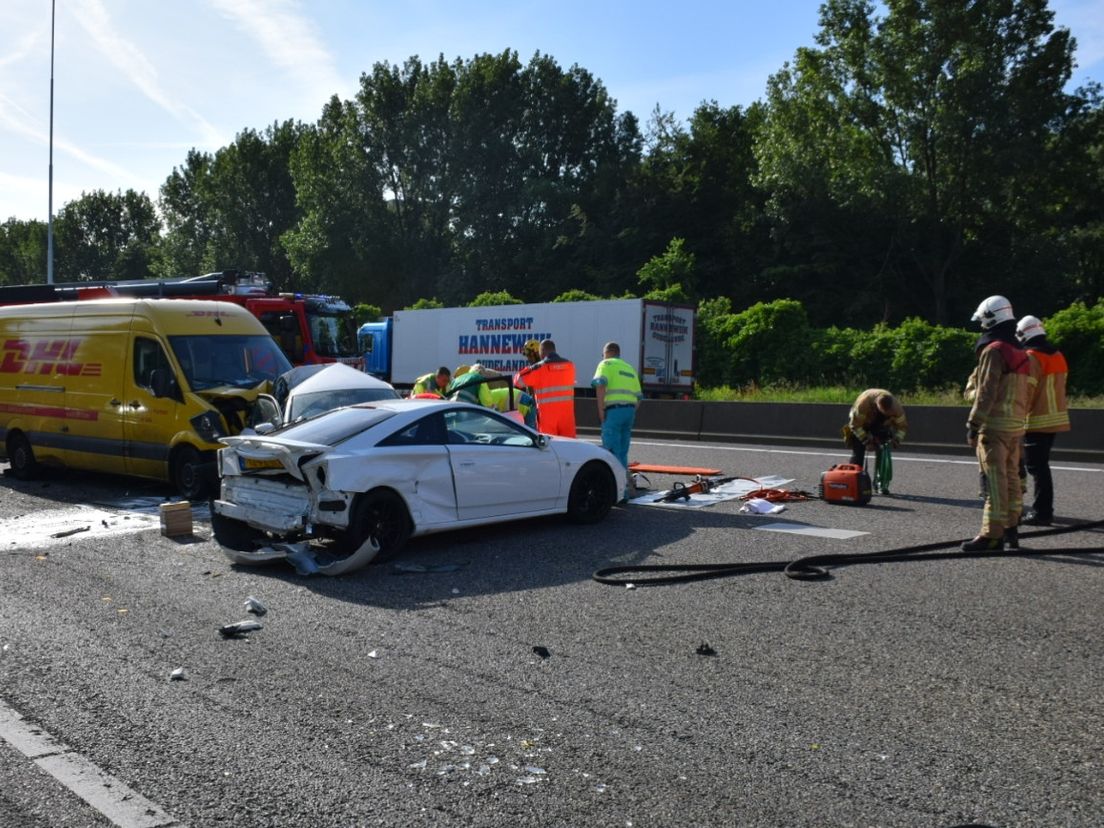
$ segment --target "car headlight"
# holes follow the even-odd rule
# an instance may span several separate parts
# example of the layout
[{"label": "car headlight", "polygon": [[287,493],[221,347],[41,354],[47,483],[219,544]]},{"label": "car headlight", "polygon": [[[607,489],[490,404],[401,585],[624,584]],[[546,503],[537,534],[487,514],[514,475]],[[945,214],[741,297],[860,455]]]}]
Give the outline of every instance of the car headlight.
[{"label": "car headlight", "polygon": [[221,418],[216,411],[207,411],[194,417],[189,421],[198,436],[205,441],[212,443],[217,441],[220,437],[227,436]]}]

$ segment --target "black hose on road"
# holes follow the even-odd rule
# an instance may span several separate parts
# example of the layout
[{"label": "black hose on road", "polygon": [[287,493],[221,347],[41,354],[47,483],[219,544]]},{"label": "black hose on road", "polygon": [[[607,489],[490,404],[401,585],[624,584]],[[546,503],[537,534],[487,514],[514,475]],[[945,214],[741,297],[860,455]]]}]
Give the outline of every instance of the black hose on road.
[{"label": "black hose on road", "polygon": [[[1061,553],[1104,553],[1104,546],[1067,549],[989,551],[967,552],[961,550],[938,552],[961,544],[962,540],[951,540],[865,553],[832,553],[807,556],[790,561],[766,561],[735,563],[614,566],[596,570],[591,577],[599,583],[618,586],[656,586],[765,572],[781,572],[793,580],[824,580],[831,577],[827,568],[846,565],[897,562],[905,560],[923,561],[1003,556],[1023,557]],[[1041,530],[1019,535],[1020,541],[1044,537],[1092,530],[1104,527],[1104,519]],[[622,577],[633,573],[676,573],[665,575],[647,575],[643,577]]]}]

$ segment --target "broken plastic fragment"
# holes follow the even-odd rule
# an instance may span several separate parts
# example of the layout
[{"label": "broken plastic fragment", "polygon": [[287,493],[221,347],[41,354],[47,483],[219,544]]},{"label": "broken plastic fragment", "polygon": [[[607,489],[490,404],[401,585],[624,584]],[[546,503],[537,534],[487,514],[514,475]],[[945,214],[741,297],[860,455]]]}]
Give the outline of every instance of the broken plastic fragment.
[{"label": "broken plastic fragment", "polygon": [[239,637],[249,632],[263,629],[263,625],[258,621],[249,619],[222,626],[218,629],[219,633],[225,638],[230,638]]},{"label": "broken plastic fragment", "polygon": [[378,658],[378,652],[377,650],[373,650],[368,653],[367,652],[367,657],[375,659]]},{"label": "broken plastic fragment", "polygon": [[177,667],[170,674],[170,681],[183,681],[189,679],[184,667]]},{"label": "broken plastic fragment", "polygon": [[244,603],[245,608],[247,612],[257,615],[258,617],[263,616],[268,612],[267,608],[257,599],[253,596],[248,596]]},{"label": "broken plastic fragment", "polygon": [[717,655],[716,651],[706,642],[702,642],[696,649],[696,654],[704,656],[713,656]]}]

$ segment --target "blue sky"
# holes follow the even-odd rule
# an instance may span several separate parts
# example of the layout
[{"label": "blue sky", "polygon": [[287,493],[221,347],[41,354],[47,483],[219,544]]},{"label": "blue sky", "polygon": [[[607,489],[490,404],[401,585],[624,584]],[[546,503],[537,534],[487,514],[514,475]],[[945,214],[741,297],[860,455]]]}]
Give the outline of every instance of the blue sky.
[{"label": "blue sky", "polygon": [[[622,111],[631,110],[644,122],[656,105],[685,119],[702,100],[715,100],[723,106],[746,105],[763,96],[767,79],[801,46],[812,44],[817,27],[818,0],[684,0],[678,3],[649,0],[556,0],[451,0],[57,0],[54,77],[53,210],[87,190],[145,190],[156,200],[158,187],[192,148],[213,152],[245,128],[260,129],[287,118],[313,122],[330,94],[352,97],[361,74],[378,62],[400,63],[409,57],[456,59],[513,48],[525,62],[538,49],[566,67],[577,63],[602,80]],[[48,218],[50,88],[50,0],[0,0],[0,218]],[[1075,82],[1104,81],[1104,0],[1050,0],[1058,25],[1068,27],[1079,41]]]}]

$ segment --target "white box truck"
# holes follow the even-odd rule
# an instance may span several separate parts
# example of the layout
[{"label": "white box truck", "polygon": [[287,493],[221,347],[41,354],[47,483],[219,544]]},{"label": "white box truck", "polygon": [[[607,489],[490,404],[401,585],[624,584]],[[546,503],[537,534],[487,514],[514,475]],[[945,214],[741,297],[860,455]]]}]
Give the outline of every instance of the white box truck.
[{"label": "white box truck", "polygon": [[392,318],[360,326],[359,339],[368,371],[400,388],[412,386],[415,379],[442,366],[451,368],[477,363],[511,375],[526,365],[522,347],[527,340],[553,339],[561,356],[576,363],[577,387],[589,387],[593,367],[601,360],[603,345],[610,340],[620,343],[622,357],[638,368],[644,390],[653,393],[689,393],[694,380],[694,342],[695,308],[637,299],[591,301],[396,311]]}]

